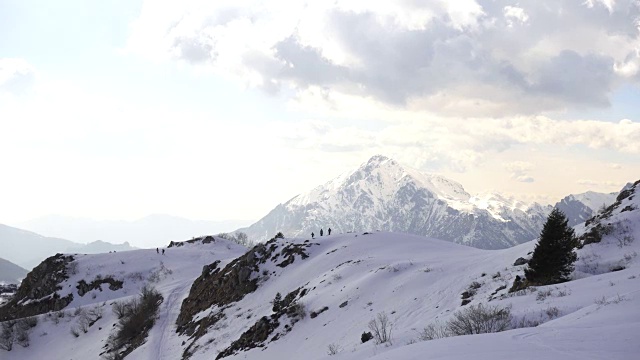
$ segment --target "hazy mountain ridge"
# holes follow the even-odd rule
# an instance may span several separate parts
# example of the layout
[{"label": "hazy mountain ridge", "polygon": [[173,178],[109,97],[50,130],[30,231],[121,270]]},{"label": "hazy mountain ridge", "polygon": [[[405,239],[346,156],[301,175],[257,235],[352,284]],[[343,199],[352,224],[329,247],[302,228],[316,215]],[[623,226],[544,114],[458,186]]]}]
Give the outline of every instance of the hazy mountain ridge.
[{"label": "hazy mountain ridge", "polygon": [[26,269],[31,269],[37,265],[46,258],[58,253],[94,253],[115,251],[125,251],[135,249],[126,243],[122,244],[113,244],[99,241],[88,244],[77,243],[64,239],[43,236],[33,232],[12,227],[6,225],[0,224],[0,248],[3,249],[2,256],[6,259]]},{"label": "hazy mountain ridge", "polygon": [[592,217],[602,208],[610,205],[616,200],[617,193],[610,193],[608,194],[589,191],[581,194],[569,195],[556,203],[555,207],[562,211],[568,218],[570,226],[574,226],[583,222]]},{"label": "hazy mountain ridge", "polygon": [[18,281],[24,278],[28,272],[27,270],[5,259],[0,258],[0,283],[4,283],[13,284],[18,283]]},{"label": "hazy mountain ridge", "polygon": [[[520,201],[514,198],[492,193],[473,196],[464,190],[461,184],[438,175],[426,174],[401,165],[389,158],[379,155],[374,157],[353,172],[347,173],[275,207],[271,212],[251,226],[239,230],[247,233],[251,239],[265,240],[280,231],[289,236],[306,236],[314,232],[317,236],[320,228],[330,228],[337,233],[370,231],[375,230],[403,232],[437,238],[484,249],[494,249],[510,247],[536,238],[552,206]],[[594,196],[575,195],[572,202],[565,204],[563,209],[575,224],[584,220],[583,214],[592,212],[592,198],[608,200],[610,196],[594,193],[586,193]]]},{"label": "hazy mountain ridge", "polygon": [[19,226],[38,233],[65,238],[77,242],[89,242],[99,240],[114,243],[127,242],[133,246],[143,248],[153,248],[166,245],[171,241],[183,240],[207,234],[229,231],[247,222],[241,221],[205,221],[191,220],[179,217],[161,214],[153,214],[134,221],[114,221],[106,220],[102,221],[84,218],[78,218],[53,215],[42,217],[19,224]]}]

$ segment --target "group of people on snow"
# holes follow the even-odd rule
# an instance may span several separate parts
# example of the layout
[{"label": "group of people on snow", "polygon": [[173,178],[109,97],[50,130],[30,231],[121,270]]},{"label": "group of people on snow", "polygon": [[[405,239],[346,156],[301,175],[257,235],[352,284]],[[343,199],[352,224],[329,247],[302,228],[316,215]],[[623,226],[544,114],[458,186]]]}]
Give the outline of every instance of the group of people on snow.
[{"label": "group of people on snow", "polygon": [[[331,236],[331,230],[332,232],[331,228],[328,228],[327,232],[329,236],[330,234]],[[319,233],[321,237],[322,235],[323,237],[323,229],[321,228]],[[315,236],[315,235],[312,231],[311,236],[313,239]]]}]

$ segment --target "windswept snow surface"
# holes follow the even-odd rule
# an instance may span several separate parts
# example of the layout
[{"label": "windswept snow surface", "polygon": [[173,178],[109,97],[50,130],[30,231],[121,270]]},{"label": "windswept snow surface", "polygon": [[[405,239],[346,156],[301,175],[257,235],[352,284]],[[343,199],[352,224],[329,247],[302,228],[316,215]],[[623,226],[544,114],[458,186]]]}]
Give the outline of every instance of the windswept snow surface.
[{"label": "windswept snow surface", "polygon": [[[640,268],[637,255],[640,249],[640,196],[622,201],[606,220],[623,227],[602,238],[602,242],[587,245],[580,250],[573,281],[510,294],[506,292],[517,275],[523,275],[524,266],[512,265],[518,257],[529,258],[536,242],[530,242],[504,250],[481,250],[425,237],[387,232],[335,234],[329,237],[280,239],[278,245],[311,243],[306,260],[297,255],[294,262],[282,269],[269,260],[260,266],[258,289],[223,310],[225,316],[198,341],[192,360],[213,359],[264,316],[273,315],[271,301],[279,291],[283,296],[302,286],[309,291],[301,300],[308,312],[329,307],[315,318],[308,316],[293,325],[293,329],[275,341],[270,338],[263,346],[230,356],[225,359],[374,359],[378,360],[457,359],[491,360],[512,358],[525,359],[603,359],[636,360],[640,351]],[[214,244],[194,244],[168,251],[164,257],[150,250],[79,257],[78,275],[68,283],[100,273],[126,277],[139,271],[144,279],[161,268],[160,261],[173,272],[161,276],[155,284],[165,298],[158,320],[146,343],[131,354],[129,359],[180,359],[188,338],[175,333],[175,323],[180,303],[205,264],[239,255],[243,250],[221,241]],[[69,316],[56,325],[44,315],[33,332],[30,348],[15,347],[12,352],[0,352],[2,359],[96,359],[115,320],[109,307],[115,297],[134,296],[146,280],[141,280],[114,294],[106,290],[75,299],[71,306],[105,304],[104,318],[76,339],[68,332],[75,320]],[[515,324],[539,325],[490,334],[455,337],[421,342],[418,334],[428,324],[445,322],[461,309],[461,295],[474,281],[480,285],[468,306],[479,304],[511,308]],[[386,313],[393,324],[392,344],[361,343],[360,336],[378,313]],[[618,238],[621,233],[633,236],[635,241],[620,245]],[[336,355],[328,356],[329,345],[339,350]],[[286,317],[281,319],[279,331],[287,324]],[[221,310],[214,307],[200,314]]]}]

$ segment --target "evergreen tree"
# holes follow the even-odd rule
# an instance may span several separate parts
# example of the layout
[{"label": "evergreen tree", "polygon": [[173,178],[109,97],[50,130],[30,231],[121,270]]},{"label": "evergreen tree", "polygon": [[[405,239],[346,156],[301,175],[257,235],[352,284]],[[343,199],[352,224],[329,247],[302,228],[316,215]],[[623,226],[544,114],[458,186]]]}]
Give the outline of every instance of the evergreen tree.
[{"label": "evergreen tree", "polygon": [[559,209],[553,209],[544,226],[532,257],[525,272],[526,281],[528,285],[545,285],[558,283],[568,281],[571,273],[574,269],[573,263],[577,260],[577,256],[574,250],[578,243],[572,228],[567,225],[568,221],[564,214]]}]

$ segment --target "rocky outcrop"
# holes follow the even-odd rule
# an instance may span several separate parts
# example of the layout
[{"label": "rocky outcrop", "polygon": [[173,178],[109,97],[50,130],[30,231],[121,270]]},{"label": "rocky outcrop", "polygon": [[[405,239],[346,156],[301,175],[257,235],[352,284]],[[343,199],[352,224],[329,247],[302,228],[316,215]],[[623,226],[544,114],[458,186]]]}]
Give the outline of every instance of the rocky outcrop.
[{"label": "rocky outcrop", "polygon": [[[216,360],[244,351],[263,346],[272,336],[271,341],[275,341],[281,336],[292,330],[294,324],[306,315],[303,305],[297,301],[307,293],[306,289],[299,288],[286,295],[284,299],[274,302],[274,313],[269,316],[263,316],[252,326],[227,348],[220,352],[216,358]],[[291,321],[284,326],[283,333],[277,333],[273,335],[284,321],[283,317]]]},{"label": "rocky outcrop", "polygon": [[185,241],[171,241],[168,246],[168,248],[177,247],[181,247],[185,245],[186,244],[190,244],[199,243],[206,244],[211,243],[216,241],[215,237],[213,236],[207,235],[209,236],[204,236]]},{"label": "rocky outcrop", "polygon": [[92,290],[98,290],[102,291],[102,284],[109,284],[109,290],[115,291],[123,287],[123,281],[114,279],[114,278],[109,276],[104,278],[97,278],[88,284],[84,279],[79,281],[76,287],[78,295],[82,297],[87,293]]},{"label": "rocky outcrop", "polygon": [[[269,262],[283,269],[298,259],[305,259],[309,257],[306,249],[316,244],[307,241],[302,244],[289,243],[279,235],[263,244],[259,244],[221,269],[218,261],[203,267],[201,275],[193,283],[188,297],[183,301],[176,324],[178,334],[190,336],[191,342],[183,352],[183,358],[188,358],[196,351],[198,339],[205,335],[209,329],[226,317],[225,310],[241,300],[247,295],[257,290],[260,283],[268,280],[269,274],[267,270],[261,272],[261,265]],[[260,320],[251,327],[246,334],[233,343],[230,353],[248,348],[246,344],[262,343],[265,331],[269,334],[279,324],[278,320],[282,315],[293,311],[296,298],[304,296],[306,290],[297,289],[281,300],[279,310],[275,310],[273,315],[265,320]],[[209,309],[213,310],[206,316],[196,318],[196,314],[200,314]]]},{"label": "rocky outcrop", "polygon": [[15,319],[32,316],[52,311],[56,311],[65,308],[73,299],[73,295],[69,294],[63,298],[57,293],[63,288],[59,285],[64,281],[68,279],[67,269],[69,264],[75,259],[69,255],[57,254],[48,258],[30,272],[22,282],[15,295],[9,302],[0,308],[0,321]]},{"label": "rocky outcrop", "polygon": [[616,224],[610,220],[612,216],[617,209],[619,213],[636,210],[635,207],[627,203],[634,199],[634,197],[640,189],[640,179],[632,184],[629,184],[623,188],[616,198],[616,201],[598,214],[589,219],[585,223],[586,231],[577,238],[581,241],[580,247],[592,243],[597,243],[601,241],[603,236],[611,234],[615,230]]}]

